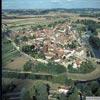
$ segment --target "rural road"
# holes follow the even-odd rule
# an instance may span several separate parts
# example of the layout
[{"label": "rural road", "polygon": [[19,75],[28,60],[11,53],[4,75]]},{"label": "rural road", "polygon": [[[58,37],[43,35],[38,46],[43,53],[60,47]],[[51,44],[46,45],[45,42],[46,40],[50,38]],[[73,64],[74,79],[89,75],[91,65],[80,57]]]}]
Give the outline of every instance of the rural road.
[{"label": "rural road", "polygon": [[99,78],[100,78],[100,65],[99,65],[95,67],[97,68],[96,69],[90,73],[85,74],[81,74],[71,73],[67,73],[69,79],[70,78],[73,80],[86,81],[93,80]]}]

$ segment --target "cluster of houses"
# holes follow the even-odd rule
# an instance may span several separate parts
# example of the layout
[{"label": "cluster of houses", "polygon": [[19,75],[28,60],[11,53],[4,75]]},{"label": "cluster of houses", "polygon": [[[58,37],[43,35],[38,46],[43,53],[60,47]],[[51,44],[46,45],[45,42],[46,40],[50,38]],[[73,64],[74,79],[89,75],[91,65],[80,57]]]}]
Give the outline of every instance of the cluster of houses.
[{"label": "cluster of houses", "polygon": [[[72,60],[73,64],[73,68],[78,68],[82,62],[82,58],[83,59],[85,58],[86,52],[84,48],[82,47],[78,47],[75,49],[66,48],[63,46],[71,43],[72,43],[72,41],[76,40],[77,42],[77,35],[76,37],[77,33],[73,30],[72,29],[70,24],[69,26],[67,22],[67,24],[65,23],[60,25],[59,26],[58,24],[56,28],[52,29],[48,29],[38,30],[35,32],[34,32],[34,35],[35,39],[28,41],[27,42],[28,45],[32,45],[32,44],[34,45],[35,43],[35,47],[36,45],[38,49],[39,47],[39,50],[43,51],[43,52],[45,56],[46,60],[50,60],[51,59],[56,62],[61,63],[66,59],[68,59],[73,56],[76,56],[74,57],[78,59],[75,59]],[[33,32],[30,32],[31,37],[33,34],[32,34]],[[80,58],[81,58],[80,61],[79,58]]]}]

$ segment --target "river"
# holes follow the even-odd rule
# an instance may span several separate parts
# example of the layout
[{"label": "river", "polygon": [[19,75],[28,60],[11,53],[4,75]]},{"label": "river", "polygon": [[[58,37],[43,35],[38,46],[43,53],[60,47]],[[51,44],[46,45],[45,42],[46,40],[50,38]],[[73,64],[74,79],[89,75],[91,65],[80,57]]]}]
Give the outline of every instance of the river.
[{"label": "river", "polygon": [[100,59],[100,49],[98,49],[92,48],[92,49],[94,53],[96,58]]}]

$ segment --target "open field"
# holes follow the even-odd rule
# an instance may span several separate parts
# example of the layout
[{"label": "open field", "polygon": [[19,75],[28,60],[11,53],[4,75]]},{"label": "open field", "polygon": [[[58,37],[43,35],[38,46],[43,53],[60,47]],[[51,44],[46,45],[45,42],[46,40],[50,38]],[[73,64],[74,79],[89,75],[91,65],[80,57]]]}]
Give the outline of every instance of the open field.
[{"label": "open field", "polygon": [[[48,25],[50,23],[52,23],[59,20],[63,20],[68,17],[73,15],[71,14],[62,14],[56,13],[58,14],[52,13],[44,15],[37,15],[39,16],[35,15],[26,15],[20,16],[23,18],[19,18],[7,19],[2,19],[2,22],[6,24],[11,28],[14,29],[22,27],[28,27],[32,25],[32,26],[40,24],[43,25],[45,25],[43,24]],[[64,18],[60,16],[62,16],[67,16]],[[17,15],[17,17],[21,17],[19,16]],[[48,15],[49,17],[50,18],[47,17]],[[10,17],[12,17],[11,15]]]},{"label": "open field", "polygon": [[3,38],[2,43],[2,66],[3,64],[2,68],[3,67],[7,64],[13,61],[15,58],[20,56],[20,54],[13,46],[10,41],[9,41],[5,38]]},{"label": "open field", "polygon": [[26,27],[29,28],[27,27],[33,26],[40,25],[38,24],[43,25],[47,25],[56,21],[63,20],[66,18],[58,18],[49,20],[45,18],[29,18],[27,19],[16,19],[18,20],[15,19],[11,20],[7,20],[3,22],[8,24],[7,25],[11,28],[9,29],[14,29],[15,30],[19,28],[19,29],[23,27],[27,28]]},{"label": "open field", "polygon": [[[58,13],[50,12],[49,14],[41,15],[24,15],[18,16],[20,15],[16,15],[15,14],[16,18],[11,19],[7,18],[9,19],[2,19],[2,22],[8,25],[10,29],[15,30],[17,30],[23,28],[30,28],[30,26],[35,26],[40,24],[41,25],[47,25],[56,21],[63,20],[70,18],[71,20],[69,21],[73,22],[71,21],[76,21],[77,19],[81,19],[81,20],[85,19],[89,20],[87,19],[92,20],[98,22],[100,22],[97,18],[85,17],[80,17],[79,14],[71,13]],[[14,15],[10,15],[9,17],[13,17]]]},{"label": "open field", "polygon": [[4,66],[1,66],[5,69],[16,70],[23,70],[23,66],[28,60],[25,56],[21,55],[14,47],[11,43],[10,41],[5,38],[3,38],[2,45],[2,65]]},{"label": "open field", "polygon": [[7,64],[7,66],[6,64],[4,68],[6,69],[15,70],[23,70],[23,65],[29,60],[24,56],[22,54],[22,56],[15,58],[13,62]]},{"label": "open field", "polygon": [[86,17],[75,16],[71,16],[71,18],[74,22],[75,21],[79,19],[82,20],[86,20],[84,19],[88,20],[92,20],[98,22],[100,22],[100,20],[96,19],[98,18]]}]

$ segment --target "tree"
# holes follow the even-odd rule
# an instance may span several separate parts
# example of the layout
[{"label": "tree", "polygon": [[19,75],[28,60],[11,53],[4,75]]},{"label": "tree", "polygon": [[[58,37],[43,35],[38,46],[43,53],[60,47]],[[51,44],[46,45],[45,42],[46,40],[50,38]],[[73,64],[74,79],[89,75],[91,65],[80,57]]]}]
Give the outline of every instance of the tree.
[{"label": "tree", "polygon": [[57,74],[66,72],[66,68],[62,65],[52,62],[47,63],[49,64],[45,64],[43,63],[39,62],[35,65],[35,69],[37,73],[39,71],[40,72],[44,72],[53,74]]},{"label": "tree", "polygon": [[2,27],[2,34],[3,38],[5,36],[10,36],[11,32],[12,32],[8,26],[6,25],[8,24],[3,24]]},{"label": "tree", "polygon": [[90,35],[89,42],[93,47],[93,48],[100,49],[100,38],[92,36],[91,37]]},{"label": "tree", "polygon": [[99,87],[96,92],[95,94],[96,96],[100,96],[100,87]]},{"label": "tree", "polygon": [[22,28],[21,30],[23,33],[23,35],[26,31],[26,28]]},{"label": "tree", "polygon": [[41,31],[43,28],[43,26],[42,25],[38,25],[37,28],[39,28]]},{"label": "tree", "polygon": [[37,27],[35,26],[31,26],[31,29],[34,31],[38,30],[37,29]]},{"label": "tree", "polygon": [[92,35],[98,35],[97,31],[96,30],[96,26],[93,24],[89,24],[87,27],[88,31],[90,31]]},{"label": "tree", "polygon": [[33,64],[30,60],[27,62],[26,63],[23,67],[23,70],[26,71],[31,71]]},{"label": "tree", "polygon": [[77,20],[76,23],[79,24],[80,23],[85,25],[87,29],[87,31],[90,31],[91,33],[91,35],[98,35],[97,30],[96,32],[96,28],[100,27],[99,23],[95,22],[97,21],[89,20],[85,20],[87,19],[83,20]]},{"label": "tree", "polygon": [[31,48],[31,46],[30,45],[26,45],[22,47],[22,51],[28,54],[32,51]]},{"label": "tree", "polygon": [[30,95],[29,91],[24,88],[23,88],[21,92],[21,100],[32,100]]},{"label": "tree", "polygon": [[65,83],[65,84],[69,86],[73,86],[74,85],[74,81],[71,79],[66,78]]},{"label": "tree", "polygon": [[80,100],[80,98],[77,87],[74,87],[71,94],[69,95],[67,100]]},{"label": "tree", "polygon": [[23,40],[21,41],[28,41],[28,38],[25,36],[24,35],[21,39]]},{"label": "tree", "polygon": [[19,44],[21,39],[19,35],[18,34],[15,38],[14,42],[17,44]]},{"label": "tree", "polygon": [[68,44],[68,47],[72,49],[74,49],[78,46],[77,45],[76,41],[74,41],[70,44]]},{"label": "tree", "polygon": [[40,81],[37,81],[34,87],[36,99],[39,100],[48,100],[48,94],[47,85],[44,83]]},{"label": "tree", "polygon": [[87,83],[78,83],[77,86],[78,90],[79,88],[83,95],[84,94],[87,96],[92,96],[93,95],[90,87],[89,88],[90,84],[88,87]]},{"label": "tree", "polygon": [[54,25],[50,24],[47,26],[51,28],[51,27]]},{"label": "tree", "polygon": [[49,84],[46,84],[48,95],[50,94],[50,88]]},{"label": "tree", "polygon": [[61,93],[60,95],[59,93],[59,100],[67,100],[67,98],[65,94]]},{"label": "tree", "polygon": [[97,81],[93,81],[92,83],[91,81],[90,87],[93,94],[95,94],[98,90],[100,86],[100,85]]},{"label": "tree", "polygon": [[79,68],[75,69],[74,67],[73,69],[73,65],[68,65],[68,71],[72,73],[87,73],[92,72],[95,68],[92,63],[93,62],[87,61],[89,62],[82,62],[82,63]]}]

